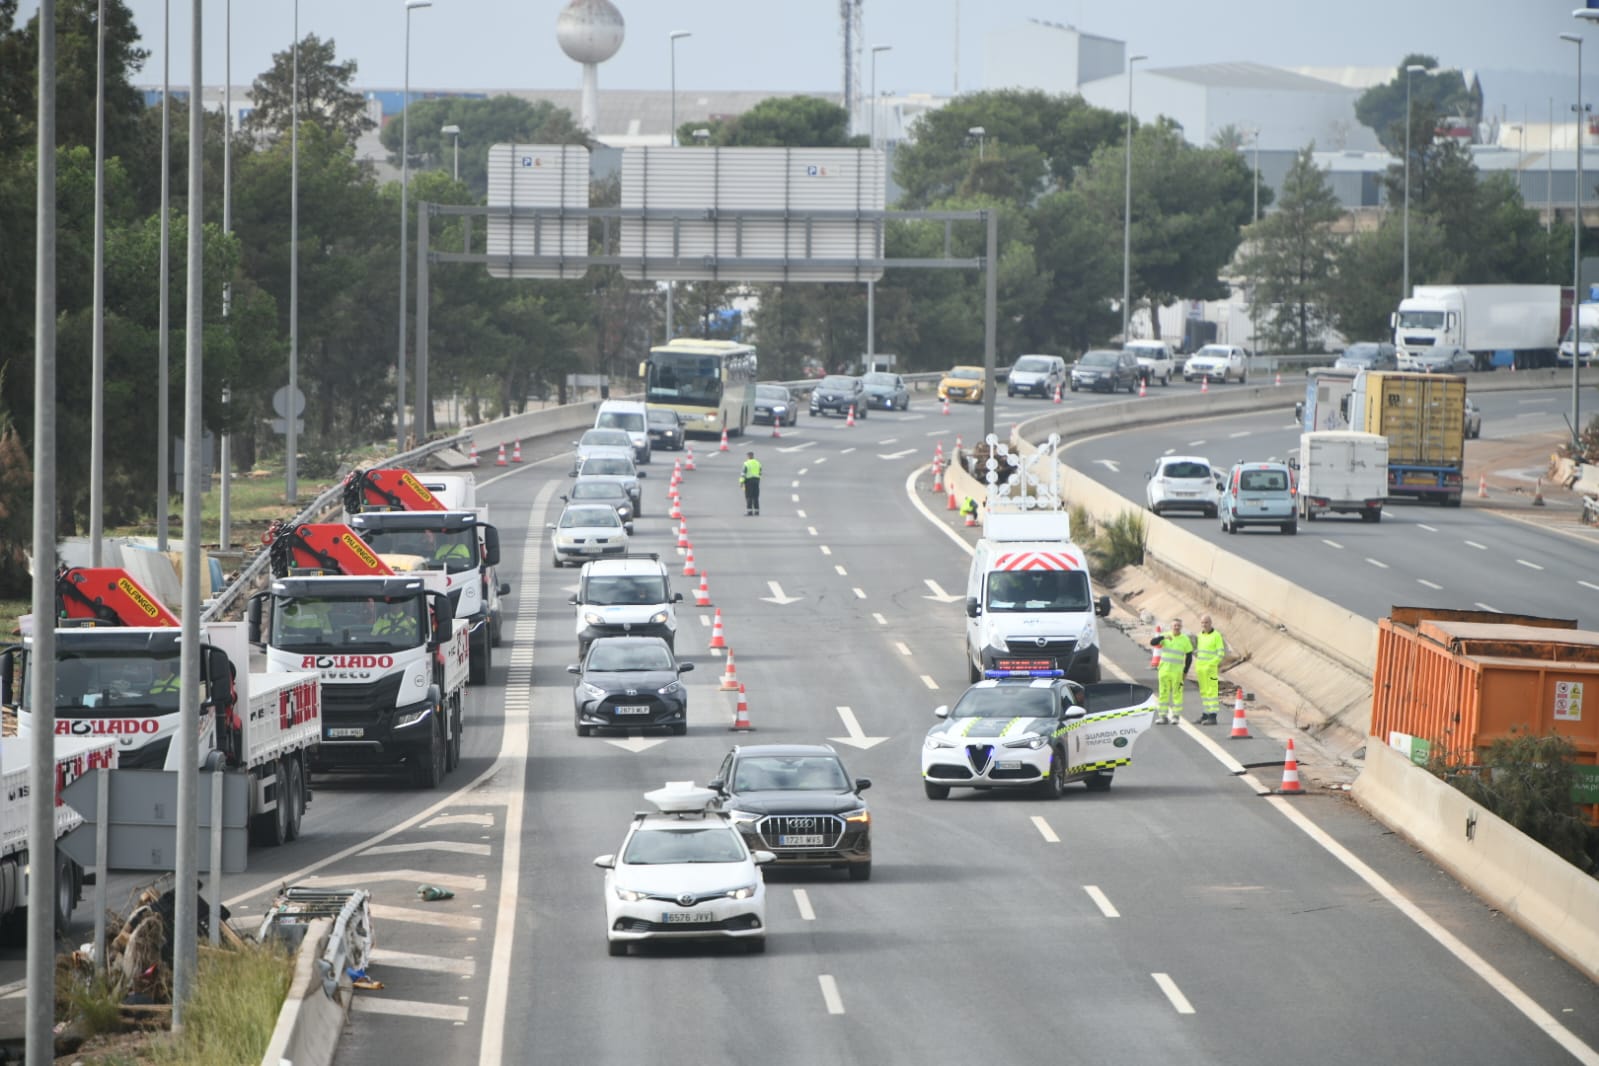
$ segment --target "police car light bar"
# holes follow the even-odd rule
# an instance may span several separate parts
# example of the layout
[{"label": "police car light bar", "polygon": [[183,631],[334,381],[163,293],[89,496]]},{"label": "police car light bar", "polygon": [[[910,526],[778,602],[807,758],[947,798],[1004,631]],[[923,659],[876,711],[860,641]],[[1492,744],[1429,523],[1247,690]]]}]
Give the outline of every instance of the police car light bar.
[{"label": "police car light bar", "polygon": [[1065,676],[1065,671],[1058,669],[1011,669],[1007,670],[992,669],[984,671],[984,676],[989,679],[995,679],[1021,677],[1040,678],[1060,678]]}]

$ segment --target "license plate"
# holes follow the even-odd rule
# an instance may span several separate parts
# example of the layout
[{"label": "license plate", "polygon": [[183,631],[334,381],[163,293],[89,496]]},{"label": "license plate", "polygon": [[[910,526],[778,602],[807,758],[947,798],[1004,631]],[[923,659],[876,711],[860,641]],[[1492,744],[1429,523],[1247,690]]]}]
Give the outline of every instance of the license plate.
[{"label": "license plate", "polygon": [[808,834],[804,835],[792,835],[780,836],[778,840],[779,846],[798,847],[821,847],[824,843],[824,837],[819,834]]},{"label": "license plate", "polygon": [[680,911],[676,912],[662,912],[662,924],[686,924],[707,923],[716,920],[711,912],[687,911]]},{"label": "license plate", "polygon": [[1249,501],[1250,505],[1255,509],[1262,510],[1266,508],[1267,505],[1265,500],[1255,500],[1253,501]]},{"label": "license plate", "polygon": [[1174,497],[1183,498],[1196,498],[1199,494],[1195,492],[1185,491],[1175,491],[1173,494]]},{"label": "license plate", "polygon": [[329,739],[350,738],[359,738],[364,736],[364,728],[360,727],[342,727],[338,728],[328,728],[327,735]]},{"label": "license plate", "polygon": [[1018,760],[1001,760],[996,762],[996,768],[1002,770],[1018,770],[1022,768],[1022,763]]},{"label": "license plate", "polygon": [[617,715],[645,715],[651,712],[649,706],[633,705],[627,705],[625,706],[617,706],[613,709]]}]

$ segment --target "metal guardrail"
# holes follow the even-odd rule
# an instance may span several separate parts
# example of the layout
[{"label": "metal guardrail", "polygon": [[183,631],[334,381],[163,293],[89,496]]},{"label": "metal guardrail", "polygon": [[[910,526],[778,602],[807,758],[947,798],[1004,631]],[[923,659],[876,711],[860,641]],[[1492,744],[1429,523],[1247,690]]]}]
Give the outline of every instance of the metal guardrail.
[{"label": "metal guardrail", "polygon": [[326,947],[317,962],[324,992],[331,997],[345,971],[363,972],[369,963],[373,939],[369,907],[370,893],[363,889],[323,890],[296,886],[285,889],[277,898],[263,919],[257,934],[257,940],[263,942],[272,937],[291,941],[303,937],[310,924],[317,919],[328,918],[333,920]]}]

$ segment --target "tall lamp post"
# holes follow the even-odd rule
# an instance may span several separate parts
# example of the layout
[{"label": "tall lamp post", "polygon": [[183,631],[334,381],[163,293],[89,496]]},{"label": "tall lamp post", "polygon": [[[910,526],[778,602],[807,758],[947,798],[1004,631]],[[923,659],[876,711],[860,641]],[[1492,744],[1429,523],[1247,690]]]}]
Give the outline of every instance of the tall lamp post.
[{"label": "tall lamp post", "polygon": [[[402,142],[401,146],[402,176],[401,180],[398,347],[396,369],[397,380],[396,403],[396,450],[403,453],[405,449],[405,373],[407,342],[406,305],[407,301],[408,215],[408,123],[411,14],[416,9],[432,7],[432,0],[405,0],[405,16],[404,80],[402,102]],[[418,412],[418,419],[423,420],[425,434],[425,412]]]},{"label": "tall lamp post", "polygon": [[1141,54],[1128,57],[1128,98],[1125,129],[1123,277],[1122,298],[1122,335],[1124,344],[1130,336],[1130,234],[1131,210],[1131,157],[1133,110],[1133,68],[1136,63],[1147,59],[1146,55]]},{"label": "tall lamp post", "polygon": [[171,227],[170,166],[170,0],[165,0],[163,7],[163,67],[162,78],[160,215],[158,264],[159,282],[158,305],[157,492],[157,549],[165,553],[169,545],[170,474],[171,461],[170,420],[170,233]]},{"label": "tall lamp post", "polygon": [[440,133],[453,137],[453,156],[452,177],[454,181],[459,182],[459,143],[461,130],[458,124],[450,124],[442,127]]},{"label": "tall lamp post", "polygon": [[[290,335],[288,374],[288,400],[285,406],[285,499],[291,506],[297,503],[298,404],[298,335],[299,313],[298,292],[299,269],[298,226],[299,201],[298,186],[299,70],[298,66],[299,46],[298,22],[299,0],[295,0],[293,14],[293,37],[291,71],[291,217],[289,313]],[[404,255],[402,250],[402,279]]]},{"label": "tall lamp post", "polygon": [[979,126],[975,126],[968,129],[968,137],[975,138],[979,145],[979,161],[983,162],[985,153],[986,131],[985,127]]},{"label": "tall lamp post", "polygon": [[[876,80],[877,58],[880,53],[892,50],[892,45],[875,45],[870,48],[871,56],[870,115],[869,126],[869,147],[875,150],[877,146],[875,138],[878,103]],[[875,279],[867,278],[867,322],[866,337],[867,371],[874,370],[875,344]],[[874,239],[874,258],[881,254]]]},{"label": "tall lamp post", "polygon": [[104,504],[104,467],[105,265],[105,0],[99,0],[96,21],[96,104],[95,115],[92,352],[91,388],[90,525],[91,566],[101,566]]},{"label": "tall lamp post", "polygon": [[[670,91],[671,125],[669,145],[674,147],[678,145],[676,99],[676,82],[675,69],[676,43],[681,39],[692,36],[691,31],[675,30],[669,33],[670,71]],[[674,323],[675,311],[674,307],[675,285],[669,278],[666,284],[666,306],[665,339],[669,342],[675,334]]]},{"label": "tall lamp post", "polygon": [[[1560,34],[1561,38],[1575,44],[1577,48],[1575,175],[1573,235],[1573,297],[1572,318],[1574,339],[1572,357],[1572,402],[1571,430],[1573,434],[1574,452],[1580,456],[1581,431],[1580,408],[1581,331],[1578,307],[1581,302],[1581,260],[1582,210],[1584,197],[1583,178],[1583,151],[1585,127],[1585,115],[1582,99],[1582,38],[1575,34]],[[1599,11],[1585,8],[1573,11],[1574,17],[1589,22],[1599,20]]]},{"label": "tall lamp post", "polygon": [[1406,97],[1405,127],[1404,176],[1402,242],[1403,247],[1402,284],[1401,300],[1408,298],[1410,293],[1409,274],[1409,221],[1412,107],[1412,75],[1417,72],[1425,72],[1428,68],[1422,65],[1410,64],[1405,67]]}]

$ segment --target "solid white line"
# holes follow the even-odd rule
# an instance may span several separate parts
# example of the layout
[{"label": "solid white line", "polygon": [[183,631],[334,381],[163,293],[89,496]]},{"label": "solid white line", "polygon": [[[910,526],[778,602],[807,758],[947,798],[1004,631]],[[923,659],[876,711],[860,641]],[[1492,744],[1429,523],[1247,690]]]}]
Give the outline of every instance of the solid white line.
[{"label": "solid white line", "polygon": [[909,656],[913,654],[910,648],[903,642],[897,641],[893,643],[895,647],[902,655]]},{"label": "solid white line", "polygon": [[1048,843],[1059,843],[1060,839],[1044,817],[1035,814],[1030,819],[1043,838]]},{"label": "solid white line", "polygon": [[1179,1014],[1194,1014],[1195,1010],[1169,975],[1162,973],[1153,973],[1152,976],[1157,984]]},{"label": "solid white line", "polygon": [[847,571],[841,564],[835,564],[835,571],[840,576],[849,576]]},{"label": "solid white line", "polygon": [[1442,590],[1442,586],[1425,579],[1417,579],[1418,583],[1436,591],[1438,590]]},{"label": "solid white line", "polygon": [[1591,590],[1599,591],[1599,585],[1594,584],[1584,580],[1579,580],[1577,583]]},{"label": "solid white line", "polygon": [[1494,613],[1499,613],[1495,607],[1482,602],[1477,602],[1473,605],[1482,610]]},{"label": "solid white line", "polygon": [[474,959],[410,953],[392,950],[379,947],[372,950],[370,956],[372,962],[383,965],[468,976],[474,974],[476,968]]},{"label": "solid white line", "polygon": [[846,1013],[834,976],[822,973],[818,978],[825,1005],[829,1014],[840,1015]]},{"label": "solid white line", "polygon": [[1246,773],[1246,768],[1207,734],[1184,718],[1179,724],[1181,729],[1204,748],[1233,775],[1242,775]]},{"label": "solid white line", "polygon": [[815,913],[806,890],[802,888],[795,888],[793,892],[798,912],[802,920],[809,921],[815,921]]},{"label": "solid white line", "polygon": [[1332,548],[1342,550],[1344,546],[1340,543],[1323,537],[1322,542]]},{"label": "solid white line", "polygon": [[924,674],[920,675],[920,679],[929,690],[937,690],[939,687],[936,681],[928,675]]},{"label": "solid white line", "polygon": [[1387,569],[1389,568],[1388,564],[1384,563],[1381,561],[1370,557],[1366,557],[1365,561],[1378,568]]},{"label": "solid white line", "polygon": [[[867,594],[861,587],[854,587],[853,591],[858,599],[867,599]],[[842,568],[840,568],[840,569],[842,573]]]},{"label": "solid white line", "polygon": [[1421,523],[1417,523],[1418,528],[1431,532],[1437,532],[1436,528],[1426,524]]},{"label": "solid white line", "polygon": [[820,545],[820,550],[823,555],[831,555],[831,549],[826,545]]},{"label": "solid white line", "polygon": [[469,1008],[462,1006],[430,1003],[422,1001],[379,998],[363,994],[355,997],[351,1003],[351,1009],[367,1013],[424,1018],[462,1023],[469,1019]]},{"label": "solid white line", "polygon": [[1541,565],[1519,558],[1515,560],[1518,564],[1534,570],[1542,571],[1544,569]]},{"label": "solid white line", "polygon": [[1093,885],[1084,885],[1084,889],[1106,918],[1120,918],[1119,912],[1101,889]]},{"label": "solid white line", "polygon": [[1268,801],[1287,819],[1381,895],[1399,911],[1479,977],[1511,1005],[1577,1060],[1590,1066],[1599,1066],[1599,1053],[1561,1024],[1516,985],[1404,895],[1379,874],[1281,797],[1268,797]]},{"label": "solid white line", "polygon": [[1486,546],[1480,543],[1466,539],[1465,544],[1479,550],[1488,550]]},{"label": "solid white line", "polygon": [[888,622],[885,616],[880,613],[874,613],[873,616],[874,620],[880,625],[888,626]]}]

